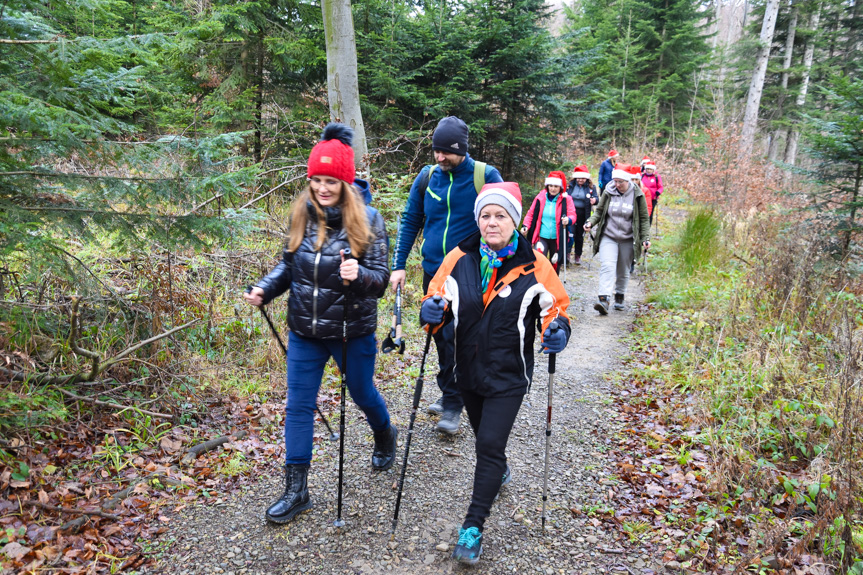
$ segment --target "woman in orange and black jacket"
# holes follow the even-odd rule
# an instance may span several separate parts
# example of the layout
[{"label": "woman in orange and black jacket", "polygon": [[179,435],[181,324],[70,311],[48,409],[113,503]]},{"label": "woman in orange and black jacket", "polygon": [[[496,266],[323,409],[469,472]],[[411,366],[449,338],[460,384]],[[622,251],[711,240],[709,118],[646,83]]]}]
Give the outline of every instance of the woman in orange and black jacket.
[{"label": "woman in orange and black jacket", "polygon": [[570,334],[569,320],[566,314],[569,298],[550,262],[516,231],[521,215],[521,195],[516,182],[485,184],[475,202],[474,211],[480,231],[463,241],[447,255],[430,284],[421,309],[421,321],[437,329],[446,321],[453,321],[455,328],[455,376],[476,440],[476,463],[472,498],[452,557],[464,563],[477,563],[482,550],[482,533],[484,522],[499,491],[512,478],[504,450],[523,399],[531,383],[534,367],[533,349],[537,326],[541,321],[542,345],[546,353],[558,353],[564,349]]}]

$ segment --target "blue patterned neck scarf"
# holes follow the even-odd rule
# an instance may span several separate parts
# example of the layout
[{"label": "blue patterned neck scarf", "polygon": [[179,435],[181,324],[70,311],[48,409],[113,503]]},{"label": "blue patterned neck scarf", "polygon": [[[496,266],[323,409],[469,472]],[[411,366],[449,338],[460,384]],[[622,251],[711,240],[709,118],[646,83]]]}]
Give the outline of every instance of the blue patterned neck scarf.
[{"label": "blue patterned neck scarf", "polygon": [[485,240],[481,239],[480,246],[480,269],[482,280],[482,291],[485,293],[497,268],[501,266],[504,259],[511,258],[516,252],[518,237],[518,233],[514,230],[511,242],[500,250],[495,252],[486,244]]}]

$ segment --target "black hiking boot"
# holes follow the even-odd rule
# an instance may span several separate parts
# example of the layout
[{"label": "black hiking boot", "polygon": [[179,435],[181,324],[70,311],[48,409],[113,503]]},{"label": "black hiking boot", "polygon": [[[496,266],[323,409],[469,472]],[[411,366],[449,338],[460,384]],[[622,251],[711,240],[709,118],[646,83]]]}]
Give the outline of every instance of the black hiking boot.
[{"label": "black hiking boot", "polygon": [[394,463],[396,452],[398,431],[394,425],[390,425],[386,430],[374,432],[374,447],[372,457],[372,469],[382,471],[389,469]]},{"label": "black hiking boot", "polygon": [[608,296],[600,295],[598,302],[594,304],[594,309],[598,311],[602,315],[607,315],[608,313],[609,303]]},{"label": "black hiking boot", "polygon": [[284,494],[266,510],[266,519],[274,523],[281,524],[289,522],[298,514],[311,508],[312,506],[307,486],[307,478],[309,465],[289,464],[285,466],[285,481],[286,485]]},{"label": "black hiking boot", "polygon": [[613,306],[615,310],[621,311],[625,310],[624,299],[624,294],[616,293],[614,295],[614,300],[615,302]]}]

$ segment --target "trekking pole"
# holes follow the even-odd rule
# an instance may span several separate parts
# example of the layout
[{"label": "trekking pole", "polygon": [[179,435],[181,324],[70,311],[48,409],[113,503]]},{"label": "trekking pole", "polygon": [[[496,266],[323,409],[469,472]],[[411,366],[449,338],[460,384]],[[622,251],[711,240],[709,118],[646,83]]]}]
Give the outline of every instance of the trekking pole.
[{"label": "trekking pole", "polygon": [[563,283],[566,284],[567,257],[568,255],[566,248],[566,241],[568,232],[564,226],[562,236],[563,262]]},{"label": "trekking pole", "polygon": [[[542,501],[542,514],[541,516],[542,530],[545,531],[548,481],[549,459],[552,413],[553,383],[556,366],[556,353],[550,353],[548,360],[548,372],[549,376],[548,385],[548,399],[546,425],[546,430],[544,474],[544,479]],[[550,326],[552,334],[559,329],[556,322],[552,322]]]},{"label": "trekking pole", "polygon": [[[402,333],[402,292],[401,283],[399,283],[396,290],[396,296],[393,310],[392,325],[388,335],[382,343],[381,348],[382,353],[387,354],[397,349],[399,354],[403,355],[405,350],[405,343]],[[400,218],[397,225],[397,238],[395,252],[397,253],[399,248],[400,226]]]},{"label": "trekking pole", "polygon": [[[282,349],[285,356],[287,355],[287,350],[285,345],[265,309],[263,305],[255,307],[258,307],[270,328],[273,335]],[[327,419],[322,412],[317,404],[317,399],[316,402],[316,410],[327,429],[330,434],[329,440],[333,441],[338,438],[338,435],[333,432]],[[252,289],[252,286],[247,286],[246,293],[250,293]]]},{"label": "trekking pole", "polygon": [[[340,395],[341,393],[340,406],[340,435],[338,480],[337,503],[337,518],[334,523],[334,527],[341,528],[346,524],[342,518],[343,486],[344,454],[346,411],[346,379],[347,345],[348,297],[348,288],[350,284],[350,280],[343,280],[343,284],[345,288],[343,307],[342,360],[340,372],[341,378]],[[351,249],[346,247],[343,251],[343,257],[345,261],[351,257]]]},{"label": "trekking pole", "polygon": [[[402,467],[397,490],[397,495],[392,523],[390,540],[394,539],[395,531],[397,526],[404,483],[405,479],[412,436],[416,417],[422,393],[425,364],[429,350],[432,337],[432,326],[429,325],[423,353],[422,355],[419,373],[416,382],[411,412],[405,445],[405,449]],[[433,299],[440,302],[440,296],[436,295]]]}]

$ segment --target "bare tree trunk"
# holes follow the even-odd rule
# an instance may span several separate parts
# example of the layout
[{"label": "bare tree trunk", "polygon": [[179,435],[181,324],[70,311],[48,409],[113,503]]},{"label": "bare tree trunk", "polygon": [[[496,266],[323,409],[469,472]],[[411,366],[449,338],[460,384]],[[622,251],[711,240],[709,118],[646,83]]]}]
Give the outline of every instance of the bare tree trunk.
[{"label": "bare tree trunk", "polygon": [[[780,98],[778,103],[776,116],[781,122],[784,108],[784,103],[786,96],[792,61],[794,43],[798,18],[798,8],[793,5],[793,0],[789,0],[789,6],[791,10],[786,39],[784,56]],[[767,170],[772,170],[772,165],[776,160],[779,154],[779,147],[780,141],[784,140],[787,136],[787,128],[781,127],[773,132],[768,149],[768,159],[771,163]]]},{"label": "bare tree trunk", "polygon": [[[798,112],[802,109],[805,103],[810,79],[810,75],[814,57],[815,37],[818,35],[814,34],[807,39],[805,48],[803,61],[804,67],[801,85],[795,104],[796,108]],[[792,130],[789,136],[785,152],[784,162],[793,166],[796,161],[797,149],[800,135],[798,130]],[[822,5],[820,2],[815,13],[811,16],[809,28],[814,31],[818,30]]]},{"label": "bare tree trunk", "polygon": [[367,145],[359,98],[356,46],[350,0],[322,0],[322,10],[325,33],[327,57],[328,96],[331,120],[344,123],[352,127],[354,131],[353,147],[355,154],[355,164],[359,170],[365,170],[368,161]]},{"label": "bare tree trunk", "polygon": [[740,156],[746,156],[752,153],[757,126],[760,104],[775,27],[779,6],[779,0],[767,0],[763,22],[759,41],[760,45],[750,85],[746,108],[744,117],[740,147]]}]

